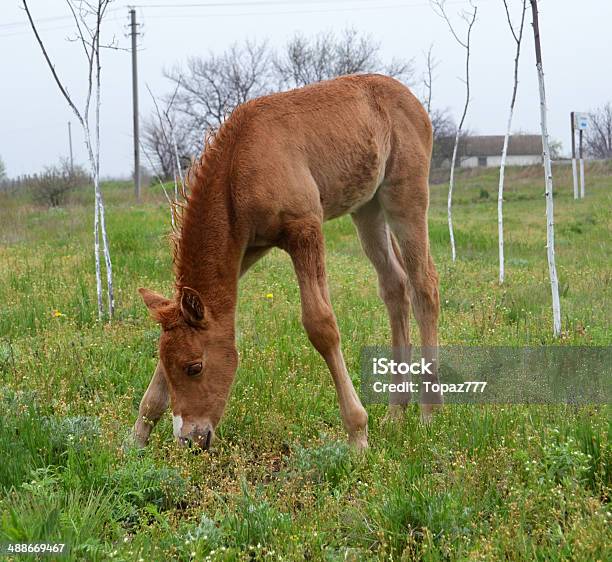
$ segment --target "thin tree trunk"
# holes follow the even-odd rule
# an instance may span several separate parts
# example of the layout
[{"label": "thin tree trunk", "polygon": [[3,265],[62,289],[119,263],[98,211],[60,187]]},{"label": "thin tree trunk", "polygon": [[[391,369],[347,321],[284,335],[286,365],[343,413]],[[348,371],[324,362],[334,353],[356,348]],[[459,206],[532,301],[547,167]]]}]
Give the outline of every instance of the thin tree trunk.
[{"label": "thin tree trunk", "polygon": [[[184,180],[181,167],[179,155],[178,151],[178,147],[175,135],[173,126],[171,124],[171,137],[172,137],[174,153],[176,161],[176,164],[181,185],[184,187]],[[175,195],[176,202],[178,200],[178,190]]]},{"label": "thin tree trunk", "polygon": [[466,53],[465,69],[466,73],[465,83],[466,87],[466,97],[462,115],[457,128],[451,164],[447,208],[449,232],[451,247],[452,262],[456,262],[456,250],[452,218],[452,200],[454,185],[454,174],[457,157],[459,141],[469,106],[470,98],[470,71],[471,39],[472,29],[477,17],[477,6],[473,5],[470,0],[470,5],[474,8],[470,18],[467,13],[463,13],[462,17],[468,26],[466,40],[464,41],[460,38],[453,27],[449,18],[445,10],[445,4],[446,0],[433,0],[434,10],[437,6],[437,12],[446,22],[453,36],[459,45],[465,49]]},{"label": "thin tree trunk", "polygon": [[100,212],[100,226],[102,235],[103,247],[103,252],[105,260],[107,282],[108,302],[109,319],[113,316],[115,307],[113,283],[112,264],[106,226],[105,213],[105,208],[102,194],[99,185],[99,177],[98,179],[97,194],[96,196]]},{"label": "thin tree trunk", "polygon": [[[95,155],[91,144],[89,127],[85,126],[85,141],[93,175],[94,189],[95,223],[95,242],[94,240],[96,263],[96,281],[99,319],[102,319],[103,315],[102,294],[100,264],[100,247],[99,240],[101,231],[102,237],[102,243],[106,269],[108,302],[109,314],[111,318],[114,311],[114,299],[112,277],[112,266],[105,221],[105,209],[99,183],[99,152]],[[97,133],[99,136],[99,129]]]},{"label": "thin tree trunk", "polygon": [[[506,160],[514,108],[514,96],[511,104],[506,133],[503,146],[500,168],[498,196],[498,234],[499,256],[499,283],[503,285],[505,278],[504,238],[503,221],[503,203],[504,181]],[[516,92],[516,82],[515,84],[515,94]]]},{"label": "thin tree trunk", "polygon": [[538,18],[537,0],[531,0],[532,11],[533,15],[534,35],[536,46],[536,55],[538,79],[539,83],[540,105],[543,152],[545,174],[545,187],[547,230],[547,255],[552,296],[553,320],[553,331],[555,338],[561,334],[561,318],[558,280],[555,261],[553,183],[547,123],[547,111],[544,74],[541,53]]},{"label": "thin tree trunk", "polygon": [[460,133],[460,128],[457,128],[452,158],[451,165],[449,184],[447,207],[447,211],[448,223],[451,247],[452,261],[456,262],[456,250],[452,218],[452,199],[454,183],[454,174],[457,156]]},{"label": "thin tree trunk", "polygon": [[98,312],[98,318],[101,320],[103,316],[102,281],[101,276],[100,254],[99,233],[99,207],[97,198],[95,196],[94,201],[94,251],[95,261],[96,283],[96,288]]},{"label": "thin tree trunk", "polygon": [[498,195],[498,233],[499,255],[499,283],[503,285],[505,278],[504,235],[503,224],[503,199],[505,171],[509,141],[518,88],[518,73],[520,57],[521,44],[523,35],[526,7],[526,0],[523,0],[521,22],[518,36],[515,32],[506,0],[504,0],[504,4],[509,26],[516,43],[516,53],[514,61],[514,76],[513,89],[506,132],[503,147],[500,165],[500,169]]},{"label": "thin tree trunk", "polygon": [[100,58],[100,29],[101,17],[99,16],[96,22],[98,27],[95,42],[95,49],[94,53],[96,69],[96,95],[95,128],[96,148],[95,157],[96,175],[94,179],[94,184],[96,196],[96,200],[99,207],[100,217],[100,226],[101,230],[106,270],[109,319],[113,317],[115,307],[111,256],[106,226],[105,209],[102,193],[100,187],[100,115],[101,93],[101,82],[100,77],[101,73]]},{"label": "thin tree trunk", "polygon": [[[100,188],[100,97],[100,40],[101,24],[110,0],[98,0],[96,5],[88,2],[75,6],[70,0],[67,3],[75,22],[78,34],[77,38],[84,50],[87,60],[88,86],[83,114],[79,111],[59,77],[42,41],[30,12],[27,0],[21,0],[36,39],[53,77],[61,93],[76,116],[83,129],[94,185],[94,249],[96,269],[96,286],[99,318],[103,318],[103,303],[100,258],[100,231],[102,235],[103,249],[106,267],[109,313],[111,318],[114,311],[114,298],[112,276],[112,266],[106,229],[104,204]],[[92,144],[91,131],[89,125],[89,112],[92,93],[94,64],[95,68],[96,95],[95,152]],[[90,15],[96,15],[95,27],[87,25],[86,18]]]}]

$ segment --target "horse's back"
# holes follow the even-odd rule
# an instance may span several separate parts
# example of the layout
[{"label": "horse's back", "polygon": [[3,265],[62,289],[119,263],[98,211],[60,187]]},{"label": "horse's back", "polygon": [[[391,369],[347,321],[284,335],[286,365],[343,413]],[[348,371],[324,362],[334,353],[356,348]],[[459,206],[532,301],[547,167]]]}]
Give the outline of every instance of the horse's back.
[{"label": "horse's back", "polygon": [[409,89],[394,79],[379,75],[353,75],[315,84],[302,88],[259,98],[243,105],[230,117],[239,133],[232,164],[236,194],[255,217],[254,223],[266,222],[271,231],[288,216],[297,216],[309,212],[319,215],[324,220],[352,212],[371,199],[387,175],[387,171],[405,158],[400,154],[424,154],[431,150],[429,121],[425,111]]}]

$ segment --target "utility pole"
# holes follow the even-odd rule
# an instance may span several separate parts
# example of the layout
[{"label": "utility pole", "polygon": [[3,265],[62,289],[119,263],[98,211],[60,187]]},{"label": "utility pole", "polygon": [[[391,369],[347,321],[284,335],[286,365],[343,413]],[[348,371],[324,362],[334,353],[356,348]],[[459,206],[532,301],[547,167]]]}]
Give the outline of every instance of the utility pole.
[{"label": "utility pole", "polygon": [[545,191],[547,226],[547,254],[552,296],[553,320],[553,333],[556,338],[561,335],[561,317],[558,280],[555,261],[554,230],[553,185],[553,181],[547,124],[547,112],[546,99],[539,26],[537,0],[530,0],[532,9],[533,25],[536,56],[536,63],[539,85],[543,155],[545,174]]},{"label": "utility pole", "polygon": [[72,140],[71,127],[71,123],[72,122],[68,121],[68,131],[69,145],[70,167],[70,173],[74,175],[74,170],[73,151]]},{"label": "utility pole", "polygon": [[129,11],[130,17],[130,30],[131,42],[132,64],[132,78],[133,100],[133,125],[134,155],[134,170],[135,196],[138,203],[140,200],[141,181],[140,174],[139,123],[138,104],[138,88],[137,65],[137,37],[139,34],[137,30],[138,26],[136,19],[136,10],[131,7]]}]

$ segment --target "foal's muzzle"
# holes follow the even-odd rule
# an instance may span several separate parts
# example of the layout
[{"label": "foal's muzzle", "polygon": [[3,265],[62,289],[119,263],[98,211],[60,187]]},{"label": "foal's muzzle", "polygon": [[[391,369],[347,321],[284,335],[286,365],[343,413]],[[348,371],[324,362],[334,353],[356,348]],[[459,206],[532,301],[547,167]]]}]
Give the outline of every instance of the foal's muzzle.
[{"label": "foal's muzzle", "polygon": [[213,430],[209,426],[208,428],[201,430],[197,428],[188,435],[184,437],[179,437],[178,441],[181,446],[187,447],[195,453],[199,452],[203,450],[208,450],[213,438]]}]

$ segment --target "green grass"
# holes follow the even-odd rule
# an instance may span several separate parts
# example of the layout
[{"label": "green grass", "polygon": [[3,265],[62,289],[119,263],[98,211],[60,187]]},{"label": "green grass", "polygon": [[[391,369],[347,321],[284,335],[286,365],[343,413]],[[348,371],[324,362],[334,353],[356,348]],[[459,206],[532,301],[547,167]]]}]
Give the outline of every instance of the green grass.
[{"label": "green grass", "polygon": [[[0,542],[55,541],[70,543],[69,558],[77,560],[409,560],[502,559],[605,560],[610,554],[610,412],[608,407],[532,406],[447,406],[430,427],[419,425],[417,407],[411,407],[401,425],[385,424],[383,405],[370,405],[370,450],[358,458],[347,448],[331,379],[323,362],[310,345],[299,322],[299,294],[288,256],[276,250],[259,262],[241,283],[238,340],[241,361],[232,396],[213,450],[195,457],[175,445],[168,415],[160,423],[147,450],[124,452],[122,446],[156,362],[157,331],[135,290],[142,285],[170,295],[173,279],[168,241],[169,213],[159,188],[150,188],[141,207],[132,205],[130,184],[105,184],[118,313],[111,324],[97,322],[92,244],[92,207],[89,192],[77,193],[67,207],[51,211],[30,205],[25,197],[0,195]],[[556,245],[561,291],[563,335],[553,339],[546,251],[542,169],[509,169],[505,209],[507,283],[501,288],[497,282],[496,170],[459,173],[454,208],[458,261],[452,265],[446,219],[446,185],[432,185],[430,236],[441,283],[440,343],[476,345],[610,345],[610,165],[587,166],[587,199],[573,201],[568,167],[555,168]],[[325,225],[330,286],[349,369],[358,382],[360,348],[390,341],[386,312],[378,299],[374,271],[362,255],[351,221],[346,217]]]}]

